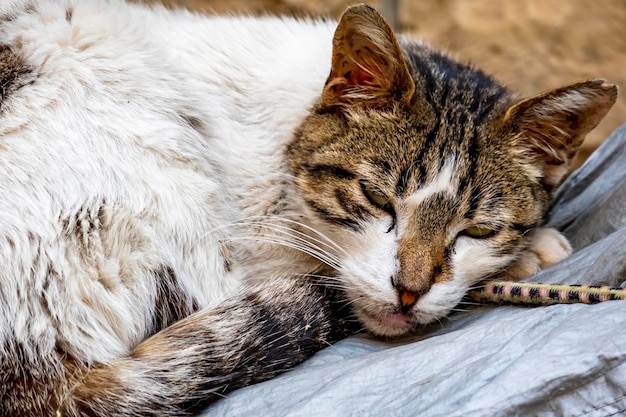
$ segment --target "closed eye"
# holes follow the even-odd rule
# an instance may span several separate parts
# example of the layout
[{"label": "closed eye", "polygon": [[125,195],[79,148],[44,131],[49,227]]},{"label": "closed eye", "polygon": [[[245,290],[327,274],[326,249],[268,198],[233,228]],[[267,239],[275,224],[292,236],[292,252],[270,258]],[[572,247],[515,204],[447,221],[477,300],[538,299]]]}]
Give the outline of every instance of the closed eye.
[{"label": "closed eye", "polygon": [[495,236],[500,230],[496,229],[483,225],[475,225],[470,227],[468,227],[459,234],[465,236],[475,239],[486,239]]},{"label": "closed eye", "polygon": [[395,217],[395,215],[392,204],[386,196],[379,190],[372,188],[366,184],[361,181],[361,186],[363,194],[367,199],[371,205],[387,212]]}]

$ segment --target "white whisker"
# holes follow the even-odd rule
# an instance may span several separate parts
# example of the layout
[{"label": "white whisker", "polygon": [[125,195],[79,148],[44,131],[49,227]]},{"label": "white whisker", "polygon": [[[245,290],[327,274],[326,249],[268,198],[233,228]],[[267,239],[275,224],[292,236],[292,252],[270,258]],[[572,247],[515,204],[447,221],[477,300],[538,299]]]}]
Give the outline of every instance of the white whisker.
[{"label": "white whisker", "polygon": [[335,269],[339,269],[340,266],[336,257],[329,257],[325,252],[320,252],[314,248],[286,240],[282,240],[276,237],[249,235],[242,235],[234,237],[228,237],[222,240],[223,243],[241,241],[250,241],[263,242],[272,244],[276,244],[296,250],[305,253],[322,262]]}]

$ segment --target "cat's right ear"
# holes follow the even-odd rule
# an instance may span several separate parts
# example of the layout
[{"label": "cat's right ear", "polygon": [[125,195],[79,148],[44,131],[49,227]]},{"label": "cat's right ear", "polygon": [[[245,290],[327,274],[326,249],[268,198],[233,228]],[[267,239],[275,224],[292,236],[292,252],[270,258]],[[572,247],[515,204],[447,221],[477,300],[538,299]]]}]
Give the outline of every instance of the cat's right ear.
[{"label": "cat's right ear", "polygon": [[398,43],[392,30],[379,13],[367,5],[357,5],[347,9],[341,17],[333,39],[332,65],[330,74],[323,91],[321,105],[326,110],[341,110],[349,107],[380,108],[390,107],[398,102],[409,102],[414,92],[415,87]]}]

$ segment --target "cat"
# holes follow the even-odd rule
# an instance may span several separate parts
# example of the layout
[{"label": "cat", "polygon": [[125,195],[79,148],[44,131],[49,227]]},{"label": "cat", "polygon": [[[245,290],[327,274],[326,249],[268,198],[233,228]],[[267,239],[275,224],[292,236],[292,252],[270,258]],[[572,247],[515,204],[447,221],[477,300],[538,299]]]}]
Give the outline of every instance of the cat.
[{"label": "cat", "polygon": [[566,257],[572,249],[559,231],[542,227],[554,191],[568,170],[586,134],[604,117],[616,100],[617,88],[600,80],[581,81],[524,100],[486,74],[416,41],[395,35],[376,10],[362,4],[349,8],[337,23],[330,20],[206,16],[109,0],[16,0],[0,5],[0,318],[0,401],[3,415],[119,416],[191,415],[233,389],[273,377],[294,366],[329,344],[363,329],[382,337],[398,337],[449,314],[471,286],[491,275],[520,279]]}]

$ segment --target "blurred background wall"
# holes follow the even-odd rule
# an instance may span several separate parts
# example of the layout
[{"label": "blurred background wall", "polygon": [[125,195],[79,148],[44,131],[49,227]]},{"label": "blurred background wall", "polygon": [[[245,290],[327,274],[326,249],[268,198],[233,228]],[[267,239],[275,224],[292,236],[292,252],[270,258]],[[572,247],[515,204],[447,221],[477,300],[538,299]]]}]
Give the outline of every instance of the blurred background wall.
[{"label": "blurred background wall", "polygon": [[[626,0],[422,0],[360,0],[382,11],[395,22],[396,30],[418,37],[438,48],[446,50],[454,57],[472,63],[490,73],[506,85],[526,95],[530,95],[580,79],[603,78],[622,87],[619,101],[599,127],[589,135],[582,151],[581,161],[619,125],[626,122]],[[356,2],[347,0],[135,0],[147,3],[162,3],[169,7],[184,7],[201,12],[216,14],[237,12],[257,15],[266,13],[296,16],[331,16],[337,18],[347,6]]]}]

